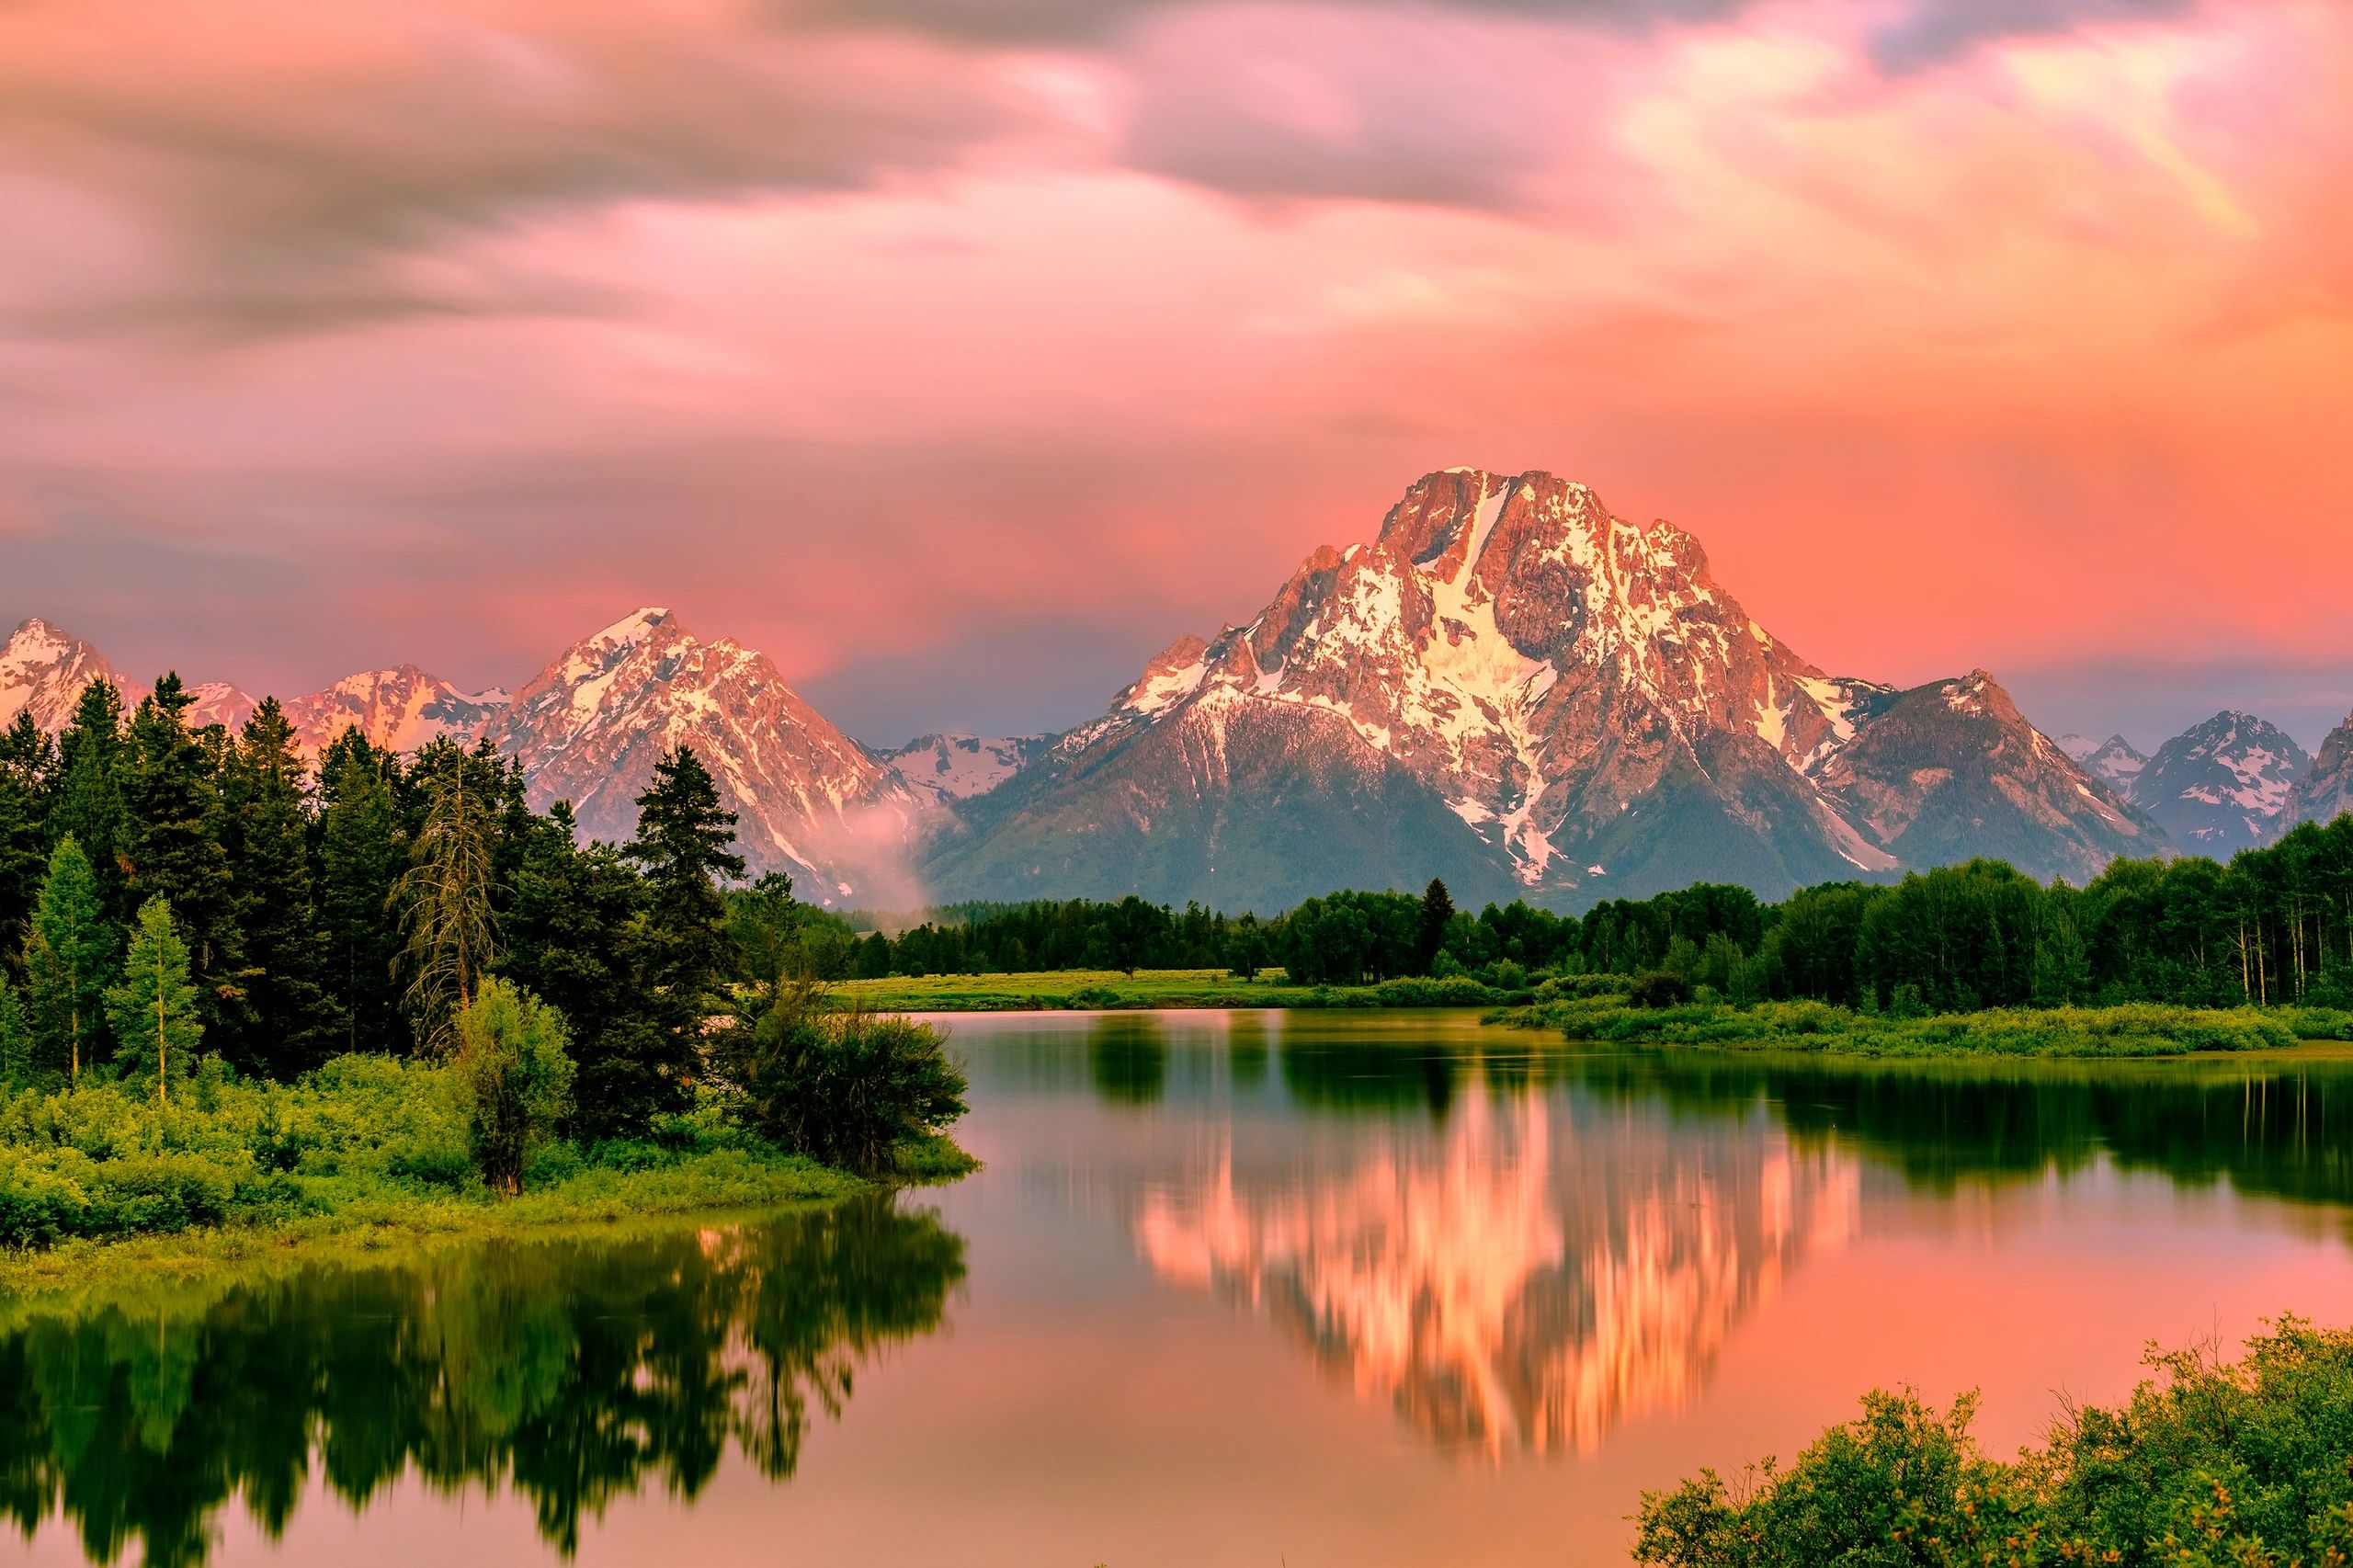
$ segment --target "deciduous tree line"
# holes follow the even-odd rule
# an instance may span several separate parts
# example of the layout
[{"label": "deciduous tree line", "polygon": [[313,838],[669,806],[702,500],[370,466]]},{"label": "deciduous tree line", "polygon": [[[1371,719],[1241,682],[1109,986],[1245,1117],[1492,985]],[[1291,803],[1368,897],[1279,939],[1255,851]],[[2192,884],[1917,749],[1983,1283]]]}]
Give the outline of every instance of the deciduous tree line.
[{"label": "deciduous tree line", "polygon": [[1151,905],[1137,898],[962,906],[898,936],[828,937],[827,959],[835,976],[1146,968],[1222,968],[1245,976],[1279,966],[1304,983],[1358,983],[1404,975],[1469,973],[1514,985],[1525,974],[1672,974],[1735,1000],[1808,999],[1897,1011],[2139,1001],[2202,1006],[2353,1003],[2353,816],[2295,828],[2274,846],[2242,852],[2226,865],[2201,857],[2117,861],[2086,887],[2044,886],[2003,863],[1982,860],[1911,875],[1895,883],[1841,882],[1806,888],[1774,904],[1740,887],[1703,884],[1643,900],[1609,900],[1575,917],[1517,903],[1457,912],[1439,882],[1423,893],[1339,892],[1270,918]]}]

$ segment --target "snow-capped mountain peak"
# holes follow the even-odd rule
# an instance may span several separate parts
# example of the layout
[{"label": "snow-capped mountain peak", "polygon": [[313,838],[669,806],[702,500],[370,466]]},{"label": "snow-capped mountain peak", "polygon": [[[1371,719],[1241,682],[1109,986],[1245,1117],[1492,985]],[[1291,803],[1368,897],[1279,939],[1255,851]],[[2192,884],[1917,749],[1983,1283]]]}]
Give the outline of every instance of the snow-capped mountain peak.
[{"label": "snow-capped mountain peak", "polygon": [[2227,710],[2164,744],[2132,781],[2132,799],[2154,816],[2177,843],[2222,853],[2268,841],[2286,823],[2295,790],[2311,767],[2313,760],[2293,738],[2258,716]]},{"label": "snow-capped mountain peak", "polygon": [[[1391,509],[1371,542],[1313,551],[1256,619],[1208,641],[1182,638],[1152,661],[1102,718],[1066,735],[1047,762],[992,796],[980,830],[940,854],[947,892],[977,896],[1065,865],[1062,892],[1141,885],[1161,898],[1215,897],[1246,843],[1262,866],[1245,885],[1290,898],[1368,875],[1375,885],[1413,881],[1418,867],[1486,858],[1506,881],[1566,903],[1600,877],[1614,893],[1733,877],[1760,887],[1896,868],[1918,811],[1857,810],[1862,797],[1922,797],[1897,748],[1871,748],[1869,763],[1833,768],[1912,693],[1825,675],[1772,635],[1713,580],[1698,540],[1666,521],[1638,525],[1611,513],[1589,487],[1537,471],[1510,476],[1466,467],[1426,475]],[[1969,776],[1968,819],[2032,813],[2045,834],[2019,840],[2079,876],[2141,840],[2145,830],[2029,725],[1984,671],[1934,688],[1937,707],[2033,782]],[[1245,789],[1320,812],[1290,824],[1282,849],[1302,869],[1274,869],[1265,832],[1239,828]],[[1204,836],[1202,875],[1180,886],[1165,839],[1181,821]],[[1336,870],[1336,844],[1361,843],[1364,865]],[[1403,802],[1417,788],[1438,813]]]},{"label": "snow-capped mountain peak", "polygon": [[233,734],[251,718],[257,706],[256,699],[233,685],[214,681],[199,684],[188,688],[188,694],[192,700],[183,715],[184,722],[191,729],[199,729],[218,723]]},{"label": "snow-capped mountain peak", "polygon": [[509,699],[502,688],[470,694],[411,664],[348,675],[325,689],[287,703],[287,713],[302,751],[315,757],[349,728],[357,728],[373,745],[406,754],[445,737],[468,744],[496,717]]},{"label": "snow-capped mountain peak", "polygon": [[921,808],[888,767],[870,756],[793,693],[767,656],[728,639],[701,642],[662,608],[636,611],[573,646],[526,685],[487,731],[497,747],[519,759],[534,802],[570,800],[585,832],[606,839],[624,839],[635,828],[636,802],[662,754],[685,744],[705,763],[725,804],[739,814],[738,846],[754,870],[790,869],[813,899],[827,902],[876,894],[875,881],[900,869]]},{"label": "snow-capped mountain peak", "polygon": [[2150,760],[2120,734],[2113,734],[2105,741],[2086,747],[2081,754],[2070,753],[2086,771],[2100,778],[2127,798],[2132,798],[2136,779]]},{"label": "snow-capped mountain peak", "polygon": [[0,649],[0,726],[14,722],[19,713],[29,711],[38,726],[53,733],[69,723],[82,693],[93,680],[105,680],[121,688],[125,682],[94,646],[39,618],[29,618],[18,625]]}]

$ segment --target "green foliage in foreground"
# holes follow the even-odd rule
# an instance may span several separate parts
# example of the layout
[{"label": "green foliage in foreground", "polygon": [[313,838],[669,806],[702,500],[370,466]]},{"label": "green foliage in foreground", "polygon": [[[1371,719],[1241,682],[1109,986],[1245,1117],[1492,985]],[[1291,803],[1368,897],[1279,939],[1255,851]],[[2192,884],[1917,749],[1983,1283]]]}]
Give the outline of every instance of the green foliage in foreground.
[{"label": "green foliage in foreground", "polygon": [[1074,971],[982,975],[940,975],[847,982],[835,988],[840,997],[858,1006],[884,1010],[926,1012],[993,1011],[1395,1007],[1491,1007],[1538,997],[1540,992],[1494,987],[1464,974],[1442,979],[1407,975],[1368,985],[1295,984],[1278,968],[1245,982],[1216,970],[1140,971],[1131,977],[1116,971]]},{"label": "green foliage in foreground", "polygon": [[858,1010],[831,1011],[815,983],[779,981],[767,987],[711,1050],[714,1065],[742,1090],[745,1123],[779,1142],[862,1175],[884,1174],[903,1146],[936,1137],[965,1112],[966,1078],[947,1055],[939,1031],[915,1020]]},{"label": "green foliage in foreground", "polygon": [[456,1016],[456,1084],[467,1114],[473,1158],[488,1185],[510,1196],[522,1192],[526,1162],[535,1147],[545,1144],[569,1109],[575,1068],[567,1052],[568,1040],[562,1015],[528,993],[494,976],[484,980],[478,994]]},{"label": "green foliage in foreground", "polygon": [[1651,1008],[1631,1005],[1623,996],[1549,1002],[1490,1015],[1491,1021],[1558,1030],[1574,1040],[1751,1050],[1831,1051],[1865,1056],[1925,1057],[1986,1055],[2040,1057],[2141,1057],[2286,1048],[2301,1040],[2353,1038],[2353,1014],[2319,1009],[2200,1009],[2148,1005],[2092,1008],[2006,1009],[1913,1017],[1862,1013],[1814,1002],[1768,1003],[1744,1007],[1707,1003]]},{"label": "green foliage in foreground", "polygon": [[2201,1350],[2150,1356],[2158,1374],[2120,1408],[2069,1411],[2044,1446],[2006,1463],[1982,1455],[1970,1435],[1971,1399],[1940,1415],[1909,1392],[1868,1395],[1859,1419],[1829,1430],[1784,1471],[1768,1460],[1731,1485],[1711,1471],[1673,1491],[1643,1497],[1634,1557],[1661,1568],[1956,1568],[1962,1564],[2117,1564],[2126,1568],[2319,1568],[2353,1560],[2353,1331],[2316,1331],[2302,1320],[2283,1316],[2275,1333],[2251,1341],[2245,1360],[2228,1364]]},{"label": "green foliage in foreground", "polygon": [[[846,1196],[864,1184],[745,1131],[718,1091],[709,1091],[692,1111],[654,1118],[646,1139],[538,1142],[528,1157],[526,1198],[498,1199],[479,1176],[459,1070],[369,1056],[343,1056],[291,1085],[233,1081],[211,1060],[165,1106],[136,1079],[51,1094],[26,1091],[0,1100],[0,1247],[59,1249],[70,1264],[74,1243],[222,1227],[225,1233],[299,1238],[375,1224],[427,1229],[509,1227],[665,1208],[718,1207]],[[0,1266],[0,1281],[69,1273],[67,1266],[21,1257]],[[916,1153],[926,1174],[955,1174],[953,1157],[926,1143]]]}]

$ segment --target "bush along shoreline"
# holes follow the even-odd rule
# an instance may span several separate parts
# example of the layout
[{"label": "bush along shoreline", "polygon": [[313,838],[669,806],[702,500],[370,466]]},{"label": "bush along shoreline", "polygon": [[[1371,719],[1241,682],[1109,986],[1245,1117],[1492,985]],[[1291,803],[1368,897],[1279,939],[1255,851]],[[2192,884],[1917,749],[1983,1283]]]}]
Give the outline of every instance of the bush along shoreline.
[{"label": "bush along shoreline", "polygon": [[2137,1058],[2285,1049],[2313,1040],[2353,1040],[2353,1012],[2318,1008],[2196,1008],[2143,1004],[2101,1007],[2010,1008],[1938,1014],[1870,1012],[1811,1002],[1734,1005],[1691,997],[1688,987],[1638,983],[1631,993],[1542,1001],[1485,1014],[1485,1022],[1555,1032],[1571,1040],[1645,1047],[1817,1052],[1886,1058],[1972,1057]]},{"label": "bush along shoreline", "polygon": [[2353,1559],[2353,1331],[2323,1331],[2286,1315],[2232,1362],[2207,1349],[2149,1355],[2155,1374],[2119,1407],[2065,1410],[2043,1445],[2006,1462],[1984,1455],[1970,1434],[1974,1402],[1967,1395],[1941,1413],[1907,1390],[1867,1395],[1859,1417],[1828,1431],[1784,1468],[1768,1460],[1731,1481],[1710,1470],[1674,1490],[1643,1495],[1632,1556],[1654,1568],[1814,1568],[1829,1562],[1926,1568],[2115,1564],[2122,1568],[2318,1568]]}]

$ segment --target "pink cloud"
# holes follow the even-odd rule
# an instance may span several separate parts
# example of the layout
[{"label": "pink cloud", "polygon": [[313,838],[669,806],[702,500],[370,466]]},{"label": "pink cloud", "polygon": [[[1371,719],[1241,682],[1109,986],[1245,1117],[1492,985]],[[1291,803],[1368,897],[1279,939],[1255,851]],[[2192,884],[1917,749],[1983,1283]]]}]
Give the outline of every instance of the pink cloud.
[{"label": "pink cloud", "polygon": [[[955,650],[972,682],[1041,680],[1046,650],[1009,630],[1068,622],[1139,650],[1251,613],[1313,544],[1366,536],[1408,478],[1454,461],[1571,472],[1624,511],[1691,527],[1749,608],[1818,661],[1891,678],[2185,648],[2353,660],[2334,586],[2353,573],[2353,482],[2334,457],[2352,353],[2343,205],[2353,22],[2333,6],[2026,6],[1890,61],[1889,29],[1936,6],[1705,6],[1651,28],[1484,6],[1211,5],[1041,8],[999,36],[926,24],[919,6],[871,28],[835,13],[621,4],[256,10],[249,27],[203,28],[165,6],[0,12],[0,195],[34,222],[0,245],[1,537],[39,540],[17,611],[117,619],[84,628],[132,665],[177,657],[206,615],[258,627],[225,674],[254,688],[317,686],[352,659],[418,658],[462,679],[518,679],[558,644],[647,599],[769,650],[799,679]],[[151,616],[202,560],[219,607]],[[184,51],[170,80],[134,72],[124,40]]]}]

